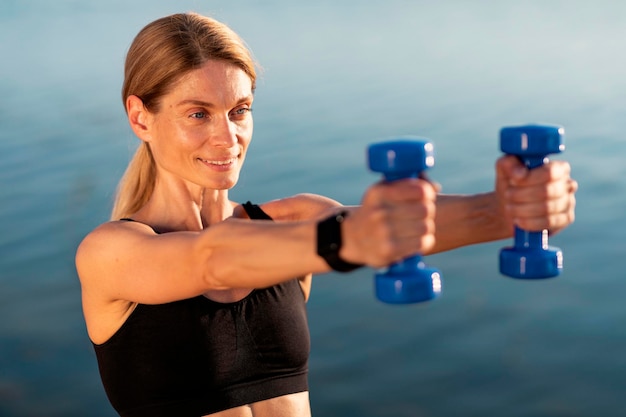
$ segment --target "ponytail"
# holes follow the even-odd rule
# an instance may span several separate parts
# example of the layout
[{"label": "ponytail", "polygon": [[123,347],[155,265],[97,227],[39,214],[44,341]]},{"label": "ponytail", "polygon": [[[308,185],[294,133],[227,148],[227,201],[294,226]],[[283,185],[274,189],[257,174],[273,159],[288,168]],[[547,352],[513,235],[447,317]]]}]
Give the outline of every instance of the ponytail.
[{"label": "ponytail", "polygon": [[118,220],[132,215],[148,202],[153,193],[156,177],[156,172],[154,160],[150,149],[147,143],[141,142],[117,187],[117,194],[114,203],[111,215],[111,220]]}]

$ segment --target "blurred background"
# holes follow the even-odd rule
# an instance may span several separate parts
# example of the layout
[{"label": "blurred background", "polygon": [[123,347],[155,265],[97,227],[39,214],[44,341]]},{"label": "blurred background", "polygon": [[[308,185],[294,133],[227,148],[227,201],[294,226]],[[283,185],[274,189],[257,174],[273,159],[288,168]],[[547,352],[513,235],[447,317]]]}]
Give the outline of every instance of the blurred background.
[{"label": "blurred background", "polygon": [[90,2],[74,0],[1,0],[0,9],[0,416],[114,416],[98,377],[96,360],[86,333],[80,305],[80,289],[73,262],[75,249],[85,234],[108,218],[115,186],[138,142],[127,125],[120,96],[124,55],[135,34],[147,23],[170,12],[195,11],[223,20],[244,37],[263,68],[254,106],[255,134],[241,180],[232,193],[234,200],[260,202],[301,192],[322,193],[348,204],[357,204],[364,189],[379,177],[366,170],[365,149],[369,143],[404,134],[424,136],[435,142],[436,166],[430,174],[449,193],[477,193],[492,190],[500,127],[541,121],[565,126],[567,151],[556,158],[569,160],[580,186],[576,223],[550,240],[564,251],[564,273],[557,279],[533,282],[512,280],[498,274],[498,252],[508,241],[469,247],[426,258],[443,272],[444,292],[438,300],[420,305],[390,306],[374,300],[372,270],[317,276],[308,307],[312,338],[310,385],[314,416],[626,416],[626,308],[622,307],[626,286],[620,262],[625,250],[624,114],[626,95],[626,1],[408,1],[394,0],[294,2],[283,0],[225,2],[193,0],[153,0]]}]

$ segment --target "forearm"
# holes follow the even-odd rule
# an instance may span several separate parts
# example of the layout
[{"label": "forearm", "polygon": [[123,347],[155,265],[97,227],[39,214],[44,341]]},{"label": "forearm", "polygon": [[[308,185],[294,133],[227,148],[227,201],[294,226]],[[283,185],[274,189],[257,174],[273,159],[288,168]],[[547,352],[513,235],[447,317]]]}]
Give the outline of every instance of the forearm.
[{"label": "forearm", "polygon": [[512,235],[512,228],[507,224],[494,192],[480,194],[468,195],[438,195],[436,205],[436,218],[435,245],[430,254],[449,250],[464,246],[507,238]]},{"label": "forearm", "polygon": [[218,289],[235,288],[256,288],[270,286],[283,281],[311,273],[326,273],[331,269],[316,253],[315,247],[316,237],[316,221],[280,222],[249,221],[234,219],[230,219],[208,229],[204,237],[203,250],[206,255],[206,280],[212,288]]}]

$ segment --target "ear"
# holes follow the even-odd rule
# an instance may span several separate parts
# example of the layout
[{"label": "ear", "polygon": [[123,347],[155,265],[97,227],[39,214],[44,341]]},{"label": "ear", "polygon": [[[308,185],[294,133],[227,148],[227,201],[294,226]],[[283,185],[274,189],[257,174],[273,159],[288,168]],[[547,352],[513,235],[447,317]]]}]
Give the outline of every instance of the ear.
[{"label": "ear", "polygon": [[142,100],[133,94],[126,99],[126,110],[130,126],[136,135],[144,142],[150,142],[152,138],[151,135],[151,127],[152,115],[145,107]]}]

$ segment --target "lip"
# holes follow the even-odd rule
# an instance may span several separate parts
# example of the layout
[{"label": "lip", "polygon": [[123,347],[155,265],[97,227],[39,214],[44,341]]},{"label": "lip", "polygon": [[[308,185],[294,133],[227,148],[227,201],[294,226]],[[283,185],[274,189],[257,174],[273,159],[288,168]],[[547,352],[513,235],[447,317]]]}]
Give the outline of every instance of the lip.
[{"label": "lip", "polygon": [[231,168],[235,164],[238,159],[238,156],[228,156],[230,157],[211,158],[207,159],[201,158],[197,158],[200,162],[209,167],[213,169],[220,170],[227,170]]}]

